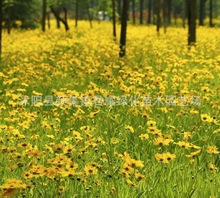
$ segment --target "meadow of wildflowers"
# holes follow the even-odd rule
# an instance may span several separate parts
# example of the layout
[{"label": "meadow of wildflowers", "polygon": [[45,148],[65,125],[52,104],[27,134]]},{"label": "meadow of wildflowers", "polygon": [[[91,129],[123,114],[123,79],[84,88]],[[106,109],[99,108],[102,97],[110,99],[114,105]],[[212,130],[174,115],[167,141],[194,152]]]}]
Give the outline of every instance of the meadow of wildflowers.
[{"label": "meadow of wildflowers", "polygon": [[0,112],[1,116],[0,127],[0,197],[61,197],[65,198],[74,197],[120,197],[175,197],[182,198],[191,197],[218,198],[220,194],[220,130],[219,126],[220,100],[220,29],[199,27],[197,33],[197,46],[189,50],[186,44],[187,29],[169,27],[167,34],[162,34],[158,37],[154,26],[128,26],[127,56],[123,59],[118,58],[119,49],[118,44],[111,36],[111,23],[94,24],[94,28],[90,28],[88,22],[80,22],[78,29],[73,29],[67,32],[53,28],[44,33],[39,30],[15,31],[9,36],[4,33],[3,52],[0,70]]}]

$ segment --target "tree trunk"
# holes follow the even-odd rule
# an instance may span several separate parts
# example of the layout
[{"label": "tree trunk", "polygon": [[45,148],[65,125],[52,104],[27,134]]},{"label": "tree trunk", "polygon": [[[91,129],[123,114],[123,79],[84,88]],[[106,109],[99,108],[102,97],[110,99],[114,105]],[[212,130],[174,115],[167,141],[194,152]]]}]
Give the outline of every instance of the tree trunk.
[{"label": "tree trunk", "polygon": [[181,12],[182,16],[182,22],[183,28],[186,28],[186,22],[187,8],[187,1],[186,0],[182,0],[182,14]]},{"label": "tree trunk", "polygon": [[43,0],[42,5],[42,31],[45,32],[46,28],[46,9],[47,5],[46,4],[46,0]]},{"label": "tree trunk", "polygon": [[11,30],[11,5],[9,5],[7,9],[8,13],[7,27],[7,32],[10,36]]},{"label": "tree trunk", "polygon": [[161,4],[161,0],[157,0],[156,10],[157,14],[156,17],[156,28],[158,35],[159,33],[161,23],[160,10]]},{"label": "tree trunk", "polygon": [[199,24],[200,26],[204,26],[204,22],[205,10],[205,0],[200,0],[199,15]]},{"label": "tree trunk", "polygon": [[213,2],[214,1],[210,0],[209,11],[209,26],[212,27],[213,27]]},{"label": "tree trunk", "polygon": [[87,5],[87,11],[90,25],[91,28],[93,28],[92,21],[92,17],[90,13],[89,6],[88,1],[86,7]]},{"label": "tree trunk", "polygon": [[143,24],[143,8],[144,10],[143,0],[140,0],[140,24]]},{"label": "tree trunk", "polygon": [[147,23],[150,24],[151,24],[151,14],[152,4],[152,0],[148,0],[148,12]]},{"label": "tree trunk", "polygon": [[127,24],[128,9],[129,5],[129,0],[123,0],[122,16],[121,19],[121,29],[120,44],[120,48],[119,57],[124,57],[126,53],[126,48],[125,50],[126,44],[126,40]]},{"label": "tree trunk", "polygon": [[116,15],[115,4],[115,0],[112,0],[112,16],[113,30],[113,35],[115,41],[116,39]]},{"label": "tree trunk", "polygon": [[64,9],[65,17],[64,18],[66,19],[61,18],[58,14],[51,5],[50,7],[52,12],[56,18],[56,19],[60,21],[64,24],[66,32],[67,30],[68,32],[69,28],[67,21],[67,12],[66,8]]},{"label": "tree trunk", "polygon": [[165,34],[167,29],[168,23],[168,0],[163,0],[163,18],[164,28],[164,32]]},{"label": "tree trunk", "polygon": [[196,0],[187,0],[187,4],[188,16],[188,45],[191,46],[195,46],[196,40]]},{"label": "tree trunk", "polygon": [[58,9],[57,14],[57,15],[59,17],[56,17],[55,15],[57,26],[58,30],[60,27],[60,22],[59,18],[57,18],[60,17],[60,11]]},{"label": "tree trunk", "polygon": [[132,0],[132,19],[134,25],[136,22],[135,9],[135,0]]},{"label": "tree trunk", "polygon": [[3,0],[0,0],[0,57],[1,59],[2,49],[2,25],[3,19],[1,18],[3,18],[2,14]]},{"label": "tree trunk", "polygon": [[118,8],[119,22],[121,21],[121,0],[118,0],[117,6]]},{"label": "tree trunk", "polygon": [[172,24],[171,23],[171,19],[172,7],[172,0],[168,0],[167,5],[168,3],[167,8],[167,10],[168,14],[167,12],[168,18],[168,25]]},{"label": "tree trunk", "polygon": [[78,0],[75,0],[75,27],[79,26],[78,25]]},{"label": "tree trunk", "polygon": [[157,0],[153,0],[153,6],[152,4],[153,8],[153,24],[156,24],[157,20],[156,21],[157,16],[156,18],[157,14]]},{"label": "tree trunk", "polygon": [[50,12],[48,12],[47,15],[47,20],[48,28],[49,30],[51,26],[50,25]]}]

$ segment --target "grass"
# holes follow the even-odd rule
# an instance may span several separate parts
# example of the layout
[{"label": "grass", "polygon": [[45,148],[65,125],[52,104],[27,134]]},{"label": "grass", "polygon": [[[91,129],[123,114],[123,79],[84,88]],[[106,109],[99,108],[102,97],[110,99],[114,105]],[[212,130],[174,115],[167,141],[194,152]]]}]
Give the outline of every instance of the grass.
[{"label": "grass", "polygon": [[3,48],[3,54],[0,71],[0,111],[1,115],[0,134],[0,147],[1,151],[0,166],[1,177],[0,181],[2,197],[115,197],[185,197],[218,197],[220,192],[220,178],[219,174],[220,162],[219,154],[220,144],[219,137],[220,133],[219,126],[220,56],[218,35],[220,30],[216,28],[198,27],[197,32],[197,47],[190,50],[186,47],[187,30],[173,27],[169,28],[167,34],[162,34],[158,37],[154,27],[136,26],[128,25],[127,56],[123,59],[118,59],[119,45],[111,36],[111,24],[107,23],[95,24],[93,29],[89,28],[88,22],[81,22],[78,29],[73,29],[66,33],[63,29],[59,30],[52,28],[43,34],[39,30],[15,31],[9,36],[4,33]]}]

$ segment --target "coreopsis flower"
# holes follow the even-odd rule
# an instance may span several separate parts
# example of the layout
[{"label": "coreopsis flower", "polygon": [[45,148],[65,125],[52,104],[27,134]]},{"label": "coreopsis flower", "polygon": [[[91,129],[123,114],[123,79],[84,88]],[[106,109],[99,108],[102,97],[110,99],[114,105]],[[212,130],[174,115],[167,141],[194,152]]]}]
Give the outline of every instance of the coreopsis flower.
[{"label": "coreopsis flower", "polygon": [[166,153],[164,153],[164,163],[167,163],[172,160],[176,159],[176,155],[174,154],[172,154],[168,152]]},{"label": "coreopsis flower", "polygon": [[3,197],[12,197],[20,191],[18,190],[22,190],[26,188],[28,186],[25,184],[23,184],[21,180],[13,179],[7,179],[9,180],[5,180],[7,181],[1,186],[0,187],[3,191],[1,195]]},{"label": "coreopsis flower", "polygon": [[45,176],[51,179],[53,179],[57,176],[59,169],[56,167],[48,167],[50,168],[45,168],[44,172]]},{"label": "coreopsis flower", "polygon": [[135,179],[136,177],[137,181],[143,181],[145,178],[145,176],[137,171],[135,174]]},{"label": "coreopsis flower", "polygon": [[165,146],[171,144],[169,143],[174,141],[172,139],[168,139],[161,137],[157,137],[159,138],[155,138],[153,142],[155,144],[153,145]]},{"label": "coreopsis flower", "polygon": [[207,148],[207,152],[210,154],[219,154],[220,152],[219,152],[217,147],[215,146],[208,146]]},{"label": "coreopsis flower", "polygon": [[187,140],[192,138],[192,133],[190,132],[184,132],[183,136],[184,135],[183,139],[184,137],[184,140]]},{"label": "coreopsis flower", "polygon": [[35,176],[29,171],[24,171],[23,173],[23,177],[27,180],[32,178],[33,177]]},{"label": "coreopsis flower", "polygon": [[219,170],[218,169],[217,166],[216,168],[214,164],[210,163],[209,162],[209,167],[211,171]]},{"label": "coreopsis flower", "polygon": [[162,136],[162,134],[161,130],[157,129],[157,127],[155,126],[153,127],[149,127],[147,128],[147,132],[158,136]]},{"label": "coreopsis flower", "polygon": [[77,169],[78,168],[78,164],[74,162],[71,162],[66,164],[66,168],[67,170],[72,169]]},{"label": "coreopsis flower", "polygon": [[39,165],[32,165],[29,170],[32,175],[34,175],[34,177],[40,177],[45,175],[45,167],[43,165],[37,164]]},{"label": "coreopsis flower", "polygon": [[56,153],[61,153],[63,150],[64,146],[60,143],[58,144],[53,145],[54,151]]},{"label": "coreopsis flower", "polygon": [[213,121],[212,117],[208,116],[210,115],[205,114],[201,114],[201,119],[202,121],[211,123]]},{"label": "coreopsis flower", "polygon": [[66,145],[63,149],[63,153],[66,154],[70,154],[74,152],[75,150],[74,146],[70,144],[71,145]]},{"label": "coreopsis flower", "polygon": [[156,157],[157,161],[165,163],[169,163],[170,161],[175,159],[176,157],[176,155],[174,154],[172,154],[168,152],[167,153],[157,154],[159,153],[155,154],[155,159]]},{"label": "coreopsis flower", "polygon": [[180,141],[176,143],[173,144],[176,144],[183,148],[187,149],[191,148],[191,147],[190,143],[189,143],[185,141]]},{"label": "coreopsis flower", "polygon": [[86,175],[97,174],[98,170],[97,168],[89,164],[90,165],[86,165],[84,169],[85,171],[85,173]]},{"label": "coreopsis flower", "polygon": [[142,161],[140,160],[131,159],[127,159],[126,162],[126,163],[132,167],[144,167],[144,165]]},{"label": "coreopsis flower", "polygon": [[110,140],[111,144],[115,144],[114,145],[119,143],[119,139],[117,138],[111,138]]},{"label": "coreopsis flower", "polygon": [[126,125],[124,128],[129,131],[129,132],[134,133],[134,128],[132,126]]},{"label": "coreopsis flower", "polygon": [[80,133],[77,131],[73,131],[72,133],[73,137],[77,140],[82,140],[84,138],[82,138]]},{"label": "coreopsis flower", "polygon": [[156,126],[156,122],[152,120],[148,120],[150,121],[147,121],[147,126],[150,127],[155,127]]},{"label": "coreopsis flower", "polygon": [[95,112],[91,112],[89,115],[90,118],[93,118],[101,111],[99,110]]},{"label": "coreopsis flower", "polygon": [[185,156],[189,158],[193,158],[198,155],[201,151],[201,149],[198,150],[194,152],[189,153],[191,154],[185,155]]},{"label": "coreopsis flower", "polygon": [[134,187],[134,188],[138,188],[138,185],[133,182],[129,179],[126,180],[127,184],[128,184]]},{"label": "coreopsis flower", "polygon": [[139,137],[141,140],[145,140],[149,139],[149,135],[147,134],[143,134],[139,135]]},{"label": "coreopsis flower", "polygon": [[76,172],[72,169],[66,170],[65,169],[61,169],[57,172],[63,177],[68,177],[74,174]]},{"label": "coreopsis flower", "polygon": [[122,170],[124,172],[125,172],[129,174],[133,174],[134,172],[134,168],[130,166],[126,163],[124,163]]}]

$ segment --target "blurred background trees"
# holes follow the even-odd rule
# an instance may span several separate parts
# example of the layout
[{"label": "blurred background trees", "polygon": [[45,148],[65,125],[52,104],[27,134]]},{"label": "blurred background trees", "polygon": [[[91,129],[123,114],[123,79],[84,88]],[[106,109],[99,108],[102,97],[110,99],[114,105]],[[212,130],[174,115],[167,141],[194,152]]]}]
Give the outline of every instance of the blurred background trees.
[{"label": "blurred background trees", "polygon": [[[123,0],[0,0],[0,44],[1,42],[1,35],[2,29],[5,29],[9,35],[12,28],[32,29],[41,26],[42,31],[46,31],[47,28],[50,28],[50,19],[52,18],[56,19],[57,28],[60,28],[62,24],[67,31],[74,26],[69,24],[68,19],[74,19],[76,28],[78,25],[78,20],[89,20],[91,28],[92,26],[92,21],[95,20],[99,21],[106,20],[113,21],[113,35],[116,40],[116,22],[121,23],[124,21],[125,14],[122,16]],[[128,0],[128,6],[126,18],[126,22],[139,25],[155,25],[158,35],[161,27],[164,26],[164,33],[166,33],[168,26],[181,26],[185,28],[187,26],[189,31],[188,36],[189,38],[188,43],[195,43],[196,37],[196,25],[203,26],[209,26],[211,27],[220,25],[220,18],[219,14],[220,0]],[[193,9],[190,8],[189,3],[193,1]]]},{"label": "blurred background trees", "polygon": [[[21,0],[2,0],[3,23],[3,27],[7,29],[9,34],[11,28],[21,27],[22,28],[34,28],[42,23],[43,29],[46,27],[46,22],[41,23],[50,17],[57,19],[57,27],[60,28],[60,22],[63,23],[67,18],[82,20],[105,20],[112,19],[112,0]],[[128,20],[134,24],[157,24],[160,16],[161,20],[160,25],[185,25],[186,13],[186,0],[133,0],[129,1]],[[211,26],[216,25],[214,21],[219,17],[220,0],[196,0],[196,6],[197,8],[196,17],[200,26],[207,25]],[[121,13],[123,2],[122,0],[116,0],[114,1],[116,8],[116,19],[120,22]]]}]

